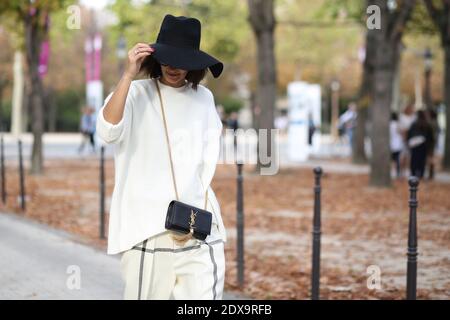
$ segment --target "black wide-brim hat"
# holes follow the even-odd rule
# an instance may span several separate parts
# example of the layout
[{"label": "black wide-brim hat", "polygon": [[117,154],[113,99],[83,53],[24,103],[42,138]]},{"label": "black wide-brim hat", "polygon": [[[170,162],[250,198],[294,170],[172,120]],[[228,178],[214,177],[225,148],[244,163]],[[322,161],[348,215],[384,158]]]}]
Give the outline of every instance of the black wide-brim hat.
[{"label": "black wide-brim hat", "polygon": [[223,70],[223,63],[200,49],[201,29],[201,24],[199,20],[194,18],[182,16],[176,17],[168,13],[164,18],[160,28],[156,43],[149,44],[156,50],[151,55],[161,64],[165,64],[177,68],[187,70],[199,70],[209,68],[215,78],[219,77]]}]

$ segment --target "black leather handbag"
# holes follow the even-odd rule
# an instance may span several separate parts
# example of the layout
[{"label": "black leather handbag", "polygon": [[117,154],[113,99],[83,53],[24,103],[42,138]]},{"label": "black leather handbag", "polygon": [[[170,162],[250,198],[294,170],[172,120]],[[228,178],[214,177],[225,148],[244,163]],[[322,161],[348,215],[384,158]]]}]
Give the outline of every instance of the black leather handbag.
[{"label": "black leather handbag", "polygon": [[210,234],[212,222],[212,216],[210,212],[206,211],[176,200],[172,200],[169,205],[167,213],[165,225],[166,229],[172,230],[184,234],[191,234],[195,238],[201,240],[205,240],[208,235]]},{"label": "black leather handbag", "polygon": [[193,237],[200,240],[205,240],[207,236],[211,233],[212,221],[212,213],[206,210],[207,206],[208,192],[208,188],[206,189],[205,200],[205,210],[179,201],[179,200],[174,171],[166,120],[163,105],[160,89],[158,83],[158,79],[155,79],[155,84],[157,88],[164,124],[165,132],[169,155],[172,178],[176,196],[176,200],[172,200],[169,204],[166,217],[165,226],[166,229],[171,231],[171,235],[174,240],[179,243],[184,243]]}]

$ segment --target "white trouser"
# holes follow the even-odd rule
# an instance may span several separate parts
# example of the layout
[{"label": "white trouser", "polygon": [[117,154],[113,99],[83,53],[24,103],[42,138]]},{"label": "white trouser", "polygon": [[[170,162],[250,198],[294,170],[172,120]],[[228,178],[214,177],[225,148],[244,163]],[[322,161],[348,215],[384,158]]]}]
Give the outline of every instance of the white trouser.
[{"label": "white trouser", "polygon": [[176,244],[167,232],[151,237],[123,253],[121,260],[121,269],[122,277],[125,282],[125,288],[124,299],[162,299],[166,300],[171,298],[189,300],[222,299],[224,283],[225,267],[224,242],[219,236],[217,226],[213,223],[212,234],[207,237],[205,241],[194,239],[189,240],[183,245]]}]

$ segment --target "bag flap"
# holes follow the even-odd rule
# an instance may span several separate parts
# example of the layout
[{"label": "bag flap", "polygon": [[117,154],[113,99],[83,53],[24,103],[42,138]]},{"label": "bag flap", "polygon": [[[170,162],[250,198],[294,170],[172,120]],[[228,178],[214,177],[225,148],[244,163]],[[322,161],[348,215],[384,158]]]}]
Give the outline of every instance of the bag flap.
[{"label": "bag flap", "polygon": [[191,218],[191,214],[193,211],[195,215],[194,222],[194,230],[198,233],[206,234],[210,234],[211,227],[212,221],[212,214],[208,211],[192,206],[186,204],[176,200],[172,200],[169,206],[168,213],[167,211],[166,227],[171,226],[174,228],[188,232],[190,231],[189,225]]}]

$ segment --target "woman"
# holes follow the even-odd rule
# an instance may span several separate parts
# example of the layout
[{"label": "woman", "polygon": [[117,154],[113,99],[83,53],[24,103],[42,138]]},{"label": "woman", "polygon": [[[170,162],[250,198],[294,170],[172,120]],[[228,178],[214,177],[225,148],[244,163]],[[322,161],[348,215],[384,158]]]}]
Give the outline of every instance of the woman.
[{"label": "woman", "polygon": [[[416,115],[414,109],[414,105],[409,103],[399,115],[398,124],[403,137],[404,145],[406,146],[408,145],[407,138],[408,132],[411,127],[412,123],[416,120]],[[411,158],[409,147],[404,147],[400,155],[400,164],[402,176],[404,171],[406,171],[407,167],[410,162],[410,156]]]},{"label": "woman", "polygon": [[95,142],[94,138],[95,128],[95,123],[93,115],[95,109],[89,106],[85,106],[82,110],[82,115],[80,123],[80,130],[82,134],[82,141],[77,151],[81,154],[84,149],[86,142],[89,141],[93,153],[95,153]]},{"label": "woman", "polygon": [[430,148],[435,145],[434,144],[432,129],[426,118],[425,112],[421,110],[417,111],[417,120],[412,124],[407,136],[408,141],[408,145],[410,149],[411,155],[411,161],[410,165],[411,175],[422,178],[424,174],[427,156],[430,152]]},{"label": "woman", "polygon": [[398,116],[394,111],[391,115],[390,128],[390,142],[391,158],[394,162],[396,167],[396,172],[397,178],[400,178],[401,174],[400,159],[400,155],[404,147],[403,144],[403,137],[400,128],[399,129]]},{"label": "woman", "polygon": [[[106,99],[98,114],[97,132],[104,141],[115,145],[115,185],[111,203],[108,244],[108,254],[122,253],[121,270],[125,285],[124,299],[222,299],[225,268],[224,249],[226,234],[217,200],[210,186],[219,156],[222,124],[215,107],[214,98],[210,90],[198,83],[205,77],[208,68],[217,79],[223,69],[223,64],[211,56],[199,50],[201,31],[200,21],[194,18],[165,15],[155,44],[138,43],[129,51],[127,68],[114,91]],[[180,201],[199,208],[204,208],[213,214],[211,233],[203,242],[193,238],[182,244],[175,240],[171,231],[165,229],[165,220],[169,202],[179,196]],[[147,79],[132,80],[139,72],[146,73]],[[171,156],[167,150],[170,142]],[[169,139],[165,135],[166,127]]]},{"label": "woman", "polygon": [[436,111],[432,110],[427,110],[428,121],[431,127],[432,131],[433,138],[433,142],[434,143],[430,144],[429,153],[427,159],[428,165],[429,179],[432,180],[434,179],[435,167],[435,163],[436,161],[435,156],[435,152],[439,137],[440,128],[439,127]]}]

